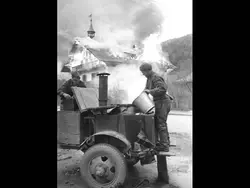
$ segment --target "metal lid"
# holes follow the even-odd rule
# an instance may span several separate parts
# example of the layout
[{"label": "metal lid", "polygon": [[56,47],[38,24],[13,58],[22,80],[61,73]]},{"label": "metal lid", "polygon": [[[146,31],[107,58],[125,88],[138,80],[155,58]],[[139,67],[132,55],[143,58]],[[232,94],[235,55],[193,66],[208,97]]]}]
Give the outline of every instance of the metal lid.
[{"label": "metal lid", "polygon": [[95,108],[99,107],[98,93],[98,89],[96,88],[88,88],[72,87],[72,90],[74,94],[74,98],[75,98],[80,111],[81,112],[88,110],[90,108]]}]

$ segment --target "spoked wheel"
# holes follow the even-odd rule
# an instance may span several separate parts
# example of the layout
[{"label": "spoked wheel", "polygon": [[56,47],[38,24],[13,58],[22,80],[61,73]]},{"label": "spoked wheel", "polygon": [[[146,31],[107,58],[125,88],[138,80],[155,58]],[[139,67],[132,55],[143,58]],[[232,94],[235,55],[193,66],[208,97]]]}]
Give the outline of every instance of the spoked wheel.
[{"label": "spoked wheel", "polygon": [[118,149],[108,144],[97,144],[88,149],[83,156],[80,166],[81,171],[81,175],[84,181],[87,183],[89,187],[94,188],[117,188],[123,184],[126,180],[127,170],[126,163],[125,159]]}]

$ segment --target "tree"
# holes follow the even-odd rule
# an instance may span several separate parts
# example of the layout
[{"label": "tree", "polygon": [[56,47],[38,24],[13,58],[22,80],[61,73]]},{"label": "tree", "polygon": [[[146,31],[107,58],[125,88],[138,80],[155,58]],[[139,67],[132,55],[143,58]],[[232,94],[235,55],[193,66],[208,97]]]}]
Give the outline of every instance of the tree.
[{"label": "tree", "polygon": [[191,100],[192,94],[186,85],[176,84],[173,83],[175,80],[183,78],[189,75],[192,71],[192,35],[187,35],[182,37],[174,39],[169,40],[162,43],[162,51],[168,53],[168,55],[169,61],[175,66],[177,67],[174,72],[169,75],[165,75],[168,85],[168,93],[174,97],[174,108],[180,108],[180,102],[190,103],[192,102],[188,102]]}]

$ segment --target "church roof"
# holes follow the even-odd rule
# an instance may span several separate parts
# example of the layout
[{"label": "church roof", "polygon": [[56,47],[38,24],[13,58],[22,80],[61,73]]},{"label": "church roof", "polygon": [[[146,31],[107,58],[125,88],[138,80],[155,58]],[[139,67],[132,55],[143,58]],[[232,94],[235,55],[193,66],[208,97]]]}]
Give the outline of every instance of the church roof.
[{"label": "church roof", "polygon": [[[100,61],[105,63],[108,66],[115,66],[121,64],[127,63],[128,61],[126,60],[133,58],[136,54],[136,53],[129,49],[122,48],[116,47],[112,47],[112,49],[104,44],[92,39],[88,37],[80,38],[76,37],[75,40],[74,44],[73,44],[69,55],[73,55],[76,54],[81,51],[81,49],[85,48],[87,50]],[[67,65],[69,63],[66,63],[66,67]]]},{"label": "church roof", "polygon": [[90,27],[88,31],[90,31],[95,32],[92,25],[92,23],[91,21]]},{"label": "church roof", "polygon": [[[118,46],[110,47],[105,44],[92,39],[88,37],[83,37],[85,38],[77,38],[75,39],[76,43],[72,46],[71,52],[72,54],[77,53],[77,51],[84,47],[90,52],[98,59],[101,61],[106,62],[115,62],[120,63],[124,62],[124,61],[127,57],[128,59],[135,56],[137,54],[133,50]],[[114,53],[111,52],[115,51],[114,52]]]}]

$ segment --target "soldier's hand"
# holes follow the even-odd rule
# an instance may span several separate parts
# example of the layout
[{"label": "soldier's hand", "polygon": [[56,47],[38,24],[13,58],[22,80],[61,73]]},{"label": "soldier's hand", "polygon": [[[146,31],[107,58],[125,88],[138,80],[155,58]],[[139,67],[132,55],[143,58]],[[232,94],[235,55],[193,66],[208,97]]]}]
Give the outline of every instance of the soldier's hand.
[{"label": "soldier's hand", "polygon": [[143,91],[148,94],[150,93],[150,90],[146,89]]},{"label": "soldier's hand", "polygon": [[71,96],[69,94],[65,93],[62,95],[67,99],[71,99]]}]

